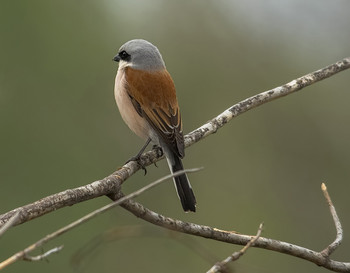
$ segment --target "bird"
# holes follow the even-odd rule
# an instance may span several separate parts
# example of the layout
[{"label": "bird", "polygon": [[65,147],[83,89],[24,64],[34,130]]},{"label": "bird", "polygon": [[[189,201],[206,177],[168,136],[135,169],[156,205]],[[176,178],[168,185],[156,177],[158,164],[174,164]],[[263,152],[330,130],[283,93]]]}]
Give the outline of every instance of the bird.
[{"label": "bird", "polygon": [[[161,148],[167,160],[171,174],[184,169],[181,159],[185,156],[183,130],[181,115],[177,99],[175,86],[172,78],[166,68],[165,63],[160,52],[156,46],[149,42],[143,39],[133,39],[123,44],[118,51],[113,60],[119,63],[115,81],[114,93],[117,106],[123,120],[134,133],[145,140],[145,144],[137,155],[130,159],[139,162],[140,156],[149,144],[151,142]],[[174,184],[184,212],[196,212],[196,199],[186,173],[173,178]]]}]

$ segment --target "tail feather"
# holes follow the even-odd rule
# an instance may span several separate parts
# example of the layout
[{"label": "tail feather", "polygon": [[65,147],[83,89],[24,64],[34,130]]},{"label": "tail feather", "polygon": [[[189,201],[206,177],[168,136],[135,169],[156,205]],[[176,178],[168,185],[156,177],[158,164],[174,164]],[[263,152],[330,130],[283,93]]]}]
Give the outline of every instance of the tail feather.
[{"label": "tail feather", "polygon": [[[183,208],[185,212],[190,211],[195,212],[196,210],[196,199],[194,195],[193,191],[187,176],[186,174],[182,174],[173,178],[176,189]],[[170,169],[172,173],[179,171],[184,169],[183,166],[181,159],[176,155],[174,155],[172,159],[174,160],[170,160],[167,158]]]}]

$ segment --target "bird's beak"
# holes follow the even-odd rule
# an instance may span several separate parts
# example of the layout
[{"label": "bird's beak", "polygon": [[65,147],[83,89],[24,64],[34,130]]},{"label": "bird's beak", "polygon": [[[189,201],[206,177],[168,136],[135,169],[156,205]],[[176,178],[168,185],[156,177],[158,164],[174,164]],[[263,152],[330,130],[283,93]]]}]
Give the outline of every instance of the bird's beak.
[{"label": "bird's beak", "polygon": [[118,62],[121,60],[120,56],[119,55],[119,54],[115,56],[112,60]]}]

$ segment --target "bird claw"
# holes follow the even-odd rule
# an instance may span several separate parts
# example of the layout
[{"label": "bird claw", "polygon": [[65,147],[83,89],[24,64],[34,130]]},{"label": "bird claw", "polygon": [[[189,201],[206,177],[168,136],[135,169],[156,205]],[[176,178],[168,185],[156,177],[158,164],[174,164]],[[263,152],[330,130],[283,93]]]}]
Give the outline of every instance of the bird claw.
[{"label": "bird claw", "polygon": [[144,172],[144,176],[145,175],[147,174],[147,170],[145,166],[142,164],[141,163],[140,156],[134,156],[132,157],[128,160],[127,160],[125,164],[130,163],[128,162],[134,161],[139,165]]},{"label": "bird claw", "polygon": [[141,168],[144,172],[144,176],[146,176],[147,172],[147,171],[146,167],[142,165],[138,162],[137,162],[140,166]]}]

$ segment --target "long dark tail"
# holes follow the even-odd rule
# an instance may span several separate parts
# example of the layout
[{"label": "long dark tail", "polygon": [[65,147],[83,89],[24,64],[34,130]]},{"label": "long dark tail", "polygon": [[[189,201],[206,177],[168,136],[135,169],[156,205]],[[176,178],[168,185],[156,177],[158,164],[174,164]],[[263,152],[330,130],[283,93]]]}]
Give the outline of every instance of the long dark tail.
[{"label": "long dark tail", "polygon": [[[195,212],[196,210],[196,199],[194,195],[193,191],[187,176],[186,174],[183,174],[178,176],[174,177],[174,181],[178,196],[179,196],[183,209],[185,212],[190,211]],[[171,160],[167,158],[168,163],[171,171],[173,173],[184,169],[183,166],[181,159],[176,155],[174,154],[173,158]]]}]

